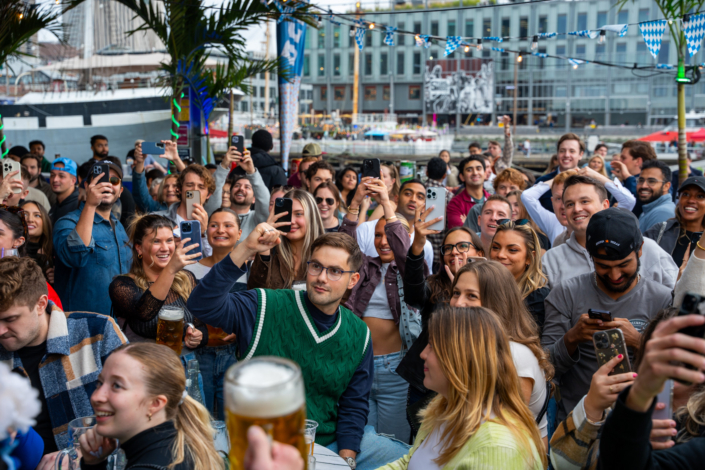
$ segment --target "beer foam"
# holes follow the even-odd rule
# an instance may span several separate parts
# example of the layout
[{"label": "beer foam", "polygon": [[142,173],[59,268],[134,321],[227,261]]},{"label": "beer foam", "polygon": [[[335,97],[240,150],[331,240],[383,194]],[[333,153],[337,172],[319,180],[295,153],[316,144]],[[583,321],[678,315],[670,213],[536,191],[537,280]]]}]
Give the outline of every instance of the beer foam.
[{"label": "beer foam", "polygon": [[171,308],[164,308],[159,311],[158,316],[161,319],[167,321],[178,321],[184,319],[184,313],[183,309]]},{"label": "beer foam", "polygon": [[266,418],[283,416],[294,413],[306,402],[301,378],[293,380],[297,372],[290,368],[273,362],[265,362],[255,361],[241,366],[234,383],[226,381],[226,403],[229,409],[237,414],[255,418]]}]

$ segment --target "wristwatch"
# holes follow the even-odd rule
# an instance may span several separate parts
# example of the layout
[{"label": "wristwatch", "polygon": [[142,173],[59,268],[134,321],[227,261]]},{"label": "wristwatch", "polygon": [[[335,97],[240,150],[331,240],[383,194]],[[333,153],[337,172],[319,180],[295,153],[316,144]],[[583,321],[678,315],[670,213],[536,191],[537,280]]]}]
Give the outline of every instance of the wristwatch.
[{"label": "wristwatch", "polygon": [[355,470],[356,468],[356,463],[355,459],[351,457],[348,457],[344,459],[349,466],[351,470]]}]

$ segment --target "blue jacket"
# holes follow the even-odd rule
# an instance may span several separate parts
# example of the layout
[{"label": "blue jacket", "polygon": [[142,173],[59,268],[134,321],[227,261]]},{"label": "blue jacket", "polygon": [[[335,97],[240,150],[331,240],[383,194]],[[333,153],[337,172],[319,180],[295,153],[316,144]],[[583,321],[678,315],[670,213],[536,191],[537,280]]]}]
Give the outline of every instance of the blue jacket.
[{"label": "blue jacket", "polygon": [[92,237],[89,246],[85,245],[75,229],[85,203],[81,203],[78,210],[73,211],[58,221],[54,228],[53,242],[56,251],[55,282],[54,286],[66,311],[86,311],[111,315],[111,303],[108,293],[109,285],[115,276],[129,272],[132,261],[132,254],[128,242],[128,237],[120,221],[111,214],[112,224],[95,213]]},{"label": "blue jacket", "polygon": [[[549,211],[553,213],[553,206],[551,201],[552,193],[550,189],[538,199],[539,201],[544,208]],[[541,177],[536,180],[536,184],[541,183],[539,182],[549,181],[555,178],[558,174],[558,169]]]},{"label": "blue jacket", "polygon": [[642,205],[643,212],[639,217],[639,225],[640,229],[643,233],[656,224],[661,223],[673,217],[675,213],[675,204],[672,202],[671,195],[667,193],[650,203]]},{"label": "blue jacket", "polygon": [[133,170],[132,177],[132,194],[136,204],[144,213],[148,213],[156,211],[166,210],[168,208],[167,204],[156,201],[149,195],[149,189],[147,188],[145,172],[139,173]]}]

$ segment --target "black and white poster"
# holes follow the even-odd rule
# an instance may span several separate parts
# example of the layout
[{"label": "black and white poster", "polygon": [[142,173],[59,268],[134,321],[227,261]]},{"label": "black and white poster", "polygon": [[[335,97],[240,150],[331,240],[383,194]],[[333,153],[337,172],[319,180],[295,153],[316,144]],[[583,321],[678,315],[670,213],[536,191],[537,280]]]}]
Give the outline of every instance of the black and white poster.
[{"label": "black and white poster", "polygon": [[454,114],[458,112],[462,114],[489,114],[493,112],[493,97],[494,89],[493,60],[467,59],[459,61],[460,67],[455,59],[443,59],[427,62],[424,86],[424,93],[426,112],[438,114]]}]

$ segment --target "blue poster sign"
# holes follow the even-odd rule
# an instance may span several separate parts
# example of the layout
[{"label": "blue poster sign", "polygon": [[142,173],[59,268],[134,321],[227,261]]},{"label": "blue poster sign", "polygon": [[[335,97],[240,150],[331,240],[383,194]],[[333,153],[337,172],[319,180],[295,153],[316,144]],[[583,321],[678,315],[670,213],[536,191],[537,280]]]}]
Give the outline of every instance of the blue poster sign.
[{"label": "blue poster sign", "polygon": [[289,72],[290,81],[285,80],[279,75],[279,98],[280,138],[280,150],[283,168],[288,172],[289,164],[289,154],[293,133],[298,117],[299,92],[303,67],[306,26],[303,22],[289,18],[288,20],[277,23],[277,48],[278,56],[284,59],[285,65]]}]

